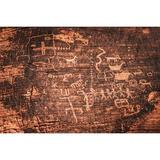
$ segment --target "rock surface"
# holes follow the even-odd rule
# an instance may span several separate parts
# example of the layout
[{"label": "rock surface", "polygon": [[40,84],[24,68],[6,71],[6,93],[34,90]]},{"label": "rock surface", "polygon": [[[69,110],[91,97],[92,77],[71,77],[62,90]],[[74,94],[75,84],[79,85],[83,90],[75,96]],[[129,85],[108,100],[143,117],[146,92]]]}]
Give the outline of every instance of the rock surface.
[{"label": "rock surface", "polygon": [[39,27],[23,28],[0,28],[0,132],[3,133],[67,133],[113,133],[136,132],[160,132],[160,119],[159,102],[155,104],[148,101],[150,92],[160,92],[160,28],[103,28],[99,27],[95,28],[69,28]]}]

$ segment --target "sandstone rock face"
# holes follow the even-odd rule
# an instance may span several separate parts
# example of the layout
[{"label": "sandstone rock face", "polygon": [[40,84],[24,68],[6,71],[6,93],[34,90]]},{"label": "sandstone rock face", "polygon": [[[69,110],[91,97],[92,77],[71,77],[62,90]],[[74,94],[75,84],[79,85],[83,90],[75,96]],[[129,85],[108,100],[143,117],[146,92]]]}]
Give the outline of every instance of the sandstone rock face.
[{"label": "sandstone rock face", "polygon": [[[160,28],[69,28],[54,28],[39,27],[23,28],[0,28],[0,133],[63,133],[98,133],[151,132],[160,132],[160,118],[159,105],[160,98],[158,98],[160,90]],[[156,103],[151,103],[151,99],[155,99],[152,93],[156,93]]]}]

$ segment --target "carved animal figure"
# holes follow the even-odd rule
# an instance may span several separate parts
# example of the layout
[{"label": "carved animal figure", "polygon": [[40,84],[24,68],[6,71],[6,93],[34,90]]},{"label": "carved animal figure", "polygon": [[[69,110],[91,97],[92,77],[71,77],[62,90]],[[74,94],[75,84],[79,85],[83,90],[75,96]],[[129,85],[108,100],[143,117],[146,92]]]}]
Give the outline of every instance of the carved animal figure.
[{"label": "carved animal figure", "polygon": [[70,65],[73,64],[75,66],[77,62],[77,58],[79,57],[75,56],[71,59],[64,59],[66,60],[66,64]]}]

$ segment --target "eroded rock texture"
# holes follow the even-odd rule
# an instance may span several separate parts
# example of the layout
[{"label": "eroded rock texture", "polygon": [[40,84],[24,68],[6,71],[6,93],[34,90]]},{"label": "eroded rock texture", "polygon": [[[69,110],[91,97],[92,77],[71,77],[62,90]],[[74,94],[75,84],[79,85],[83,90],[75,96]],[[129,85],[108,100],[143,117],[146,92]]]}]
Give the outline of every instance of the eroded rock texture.
[{"label": "eroded rock texture", "polygon": [[62,28],[32,28],[0,28],[0,133],[17,133],[21,132],[28,133],[38,133],[71,132],[75,133],[80,132],[102,132],[106,133],[127,132],[160,132],[160,100],[159,96],[160,86],[160,28]]}]

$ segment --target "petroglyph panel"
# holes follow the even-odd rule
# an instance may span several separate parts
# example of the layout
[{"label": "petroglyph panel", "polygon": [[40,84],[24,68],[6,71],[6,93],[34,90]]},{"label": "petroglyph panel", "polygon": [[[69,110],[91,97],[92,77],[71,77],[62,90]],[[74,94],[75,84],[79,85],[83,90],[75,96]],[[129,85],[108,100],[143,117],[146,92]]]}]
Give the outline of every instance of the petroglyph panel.
[{"label": "petroglyph panel", "polygon": [[81,28],[77,27],[73,28],[54,27],[6,28],[0,28],[0,133],[58,133],[71,133],[114,133],[137,132],[160,132],[160,62],[160,28],[105,28],[101,27],[93,28]]}]

